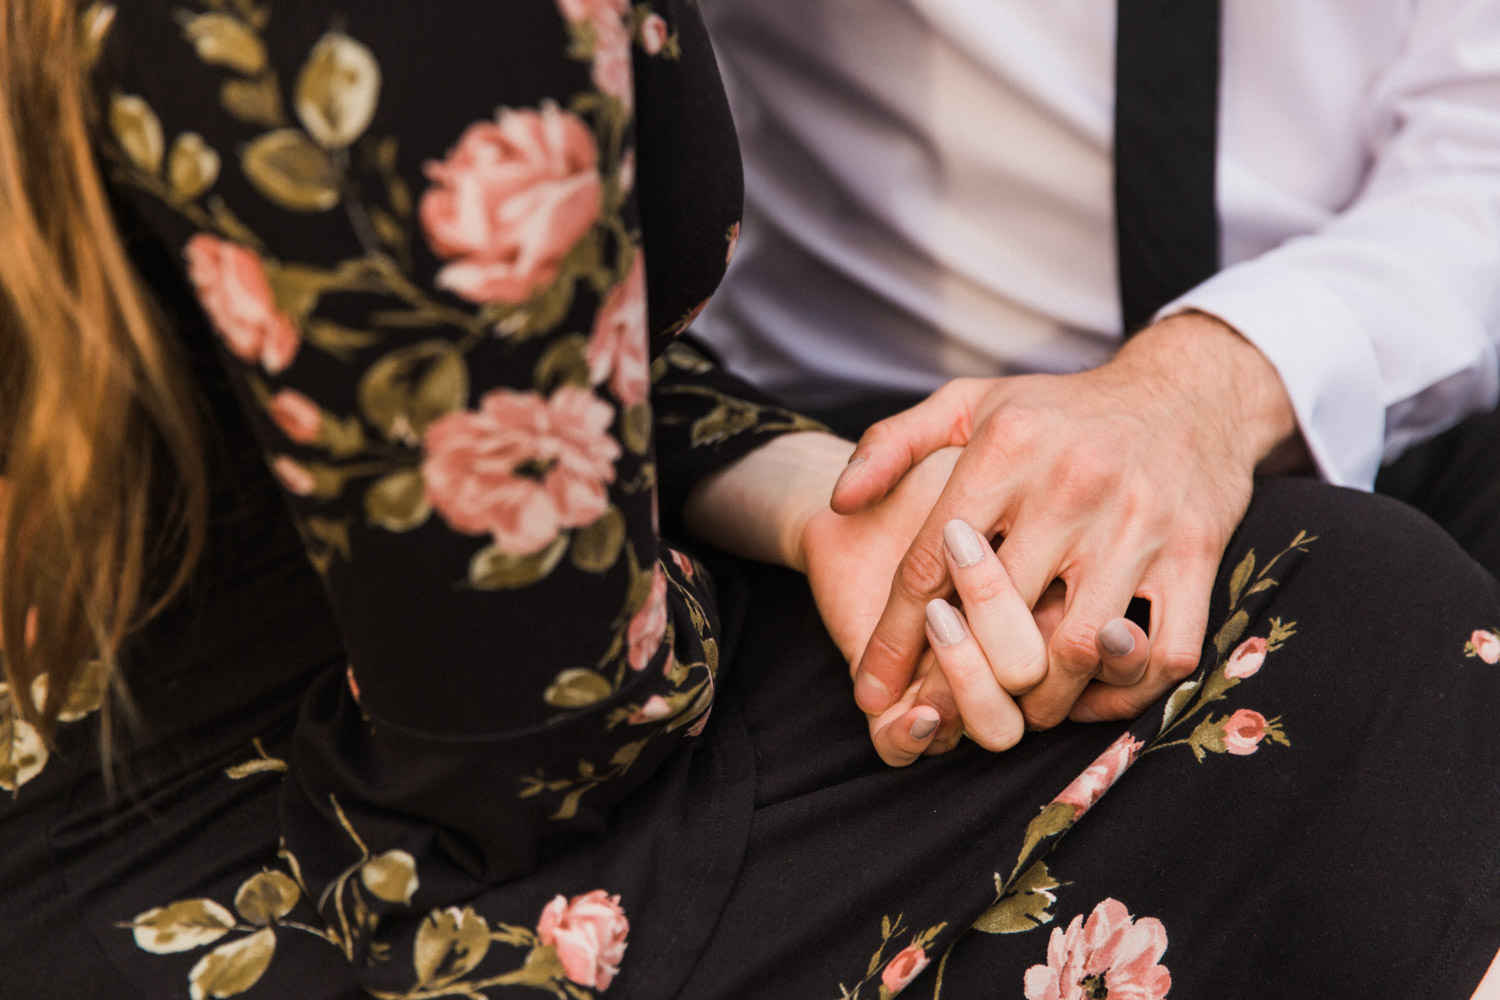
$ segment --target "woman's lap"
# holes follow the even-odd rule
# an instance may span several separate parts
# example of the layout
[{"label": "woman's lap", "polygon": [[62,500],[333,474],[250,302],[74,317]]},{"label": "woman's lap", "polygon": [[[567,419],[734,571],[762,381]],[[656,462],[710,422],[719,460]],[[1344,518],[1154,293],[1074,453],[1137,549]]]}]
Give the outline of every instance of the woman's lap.
[{"label": "woman's lap", "polygon": [[[850,705],[846,668],[821,633],[801,582],[771,569],[738,567],[752,602],[723,704],[744,717],[757,757],[756,809],[745,863],[717,931],[682,996],[875,996],[927,958],[908,995],[943,995],[1048,995],[1048,939],[1060,936],[1054,964],[1086,935],[1071,923],[1135,920],[1130,940],[1166,950],[1135,964],[1170,976],[1179,996],[1468,996],[1500,942],[1496,834],[1500,834],[1500,741],[1492,740],[1488,708],[1500,695],[1500,668],[1465,653],[1472,632],[1500,627],[1497,587],[1434,526],[1394,502],[1295,480],[1263,483],[1219,575],[1197,696],[1182,700],[1164,733],[1162,704],[1133,724],[1065,725],[995,756],[972,745],[899,771],[885,768],[870,750],[863,717]],[[1068,784],[1112,743],[1110,758],[1135,761],[1112,790],[1083,815],[1090,788]],[[1229,622],[1225,653],[1252,642],[1227,675],[1211,640]],[[981,915],[990,932],[959,933]],[[1257,638],[1273,646],[1259,662]]]}]

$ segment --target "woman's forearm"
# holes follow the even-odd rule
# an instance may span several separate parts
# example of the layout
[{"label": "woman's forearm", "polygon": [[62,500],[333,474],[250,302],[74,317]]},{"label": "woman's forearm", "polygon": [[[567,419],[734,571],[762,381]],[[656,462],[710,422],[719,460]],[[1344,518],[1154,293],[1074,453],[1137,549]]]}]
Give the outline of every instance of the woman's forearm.
[{"label": "woman's forearm", "polygon": [[834,485],[855,445],[825,432],[804,432],[780,436],[697,485],[689,495],[684,514],[689,529],[701,538],[738,555],[806,571],[801,539],[807,522],[818,510],[826,508]]}]

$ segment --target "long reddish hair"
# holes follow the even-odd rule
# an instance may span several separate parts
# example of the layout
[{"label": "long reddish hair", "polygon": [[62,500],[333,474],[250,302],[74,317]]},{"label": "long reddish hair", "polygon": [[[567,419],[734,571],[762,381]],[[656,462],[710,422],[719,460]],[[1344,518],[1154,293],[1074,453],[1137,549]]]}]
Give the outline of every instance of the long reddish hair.
[{"label": "long reddish hair", "polygon": [[[86,77],[91,48],[113,9],[99,3],[81,16],[72,0],[5,0],[0,20],[0,461],[4,477],[0,519],[0,651],[15,710],[48,735],[79,667],[95,656],[111,667],[124,639],[182,586],[203,543],[207,518],[207,487],[194,398],[132,268],[114,223],[90,140],[92,114]],[[147,594],[148,572],[165,565],[164,583]],[[34,704],[35,679],[47,674],[45,702]]]}]

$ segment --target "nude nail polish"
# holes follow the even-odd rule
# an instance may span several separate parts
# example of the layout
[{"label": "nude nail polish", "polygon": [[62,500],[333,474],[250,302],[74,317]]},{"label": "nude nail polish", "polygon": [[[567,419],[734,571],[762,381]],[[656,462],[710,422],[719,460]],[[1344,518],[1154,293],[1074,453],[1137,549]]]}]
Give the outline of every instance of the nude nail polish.
[{"label": "nude nail polish", "polygon": [[919,741],[927,739],[937,729],[940,719],[923,716],[916,719],[912,724],[909,731],[911,739]]},{"label": "nude nail polish", "polygon": [[926,607],[926,617],[928,625],[939,645],[946,647],[953,645],[963,640],[967,634],[963,623],[956,610],[945,600],[938,598],[929,602]]},{"label": "nude nail polish", "polygon": [[943,534],[945,545],[959,568],[966,568],[977,564],[986,554],[986,546],[977,533],[968,523],[960,519],[954,519],[945,524]]},{"label": "nude nail polish", "polygon": [[1114,619],[1103,625],[1098,634],[1099,643],[1107,652],[1114,656],[1127,656],[1135,649],[1135,639],[1124,619]]}]

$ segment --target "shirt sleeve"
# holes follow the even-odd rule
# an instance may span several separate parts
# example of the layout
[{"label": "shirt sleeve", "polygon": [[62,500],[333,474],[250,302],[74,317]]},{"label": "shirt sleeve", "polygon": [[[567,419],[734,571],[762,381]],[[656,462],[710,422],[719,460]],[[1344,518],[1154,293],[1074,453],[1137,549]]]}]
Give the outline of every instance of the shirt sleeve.
[{"label": "shirt sleeve", "polygon": [[1381,463],[1471,414],[1494,406],[1500,394],[1496,344],[1500,339],[1500,8],[1486,0],[1434,0],[1416,5],[1406,50],[1378,81],[1372,99],[1374,124],[1370,170],[1359,197],[1321,229],[1223,271],[1165,308],[1161,316],[1191,308],[1218,316],[1256,344],[1276,366],[1291,398],[1303,434],[1324,478],[1339,485],[1369,488]]},{"label": "shirt sleeve", "polygon": [[[651,309],[645,257],[653,252],[641,206],[635,117],[650,95],[633,85],[632,59],[681,60],[679,25],[645,4],[633,9],[609,0],[525,0],[412,21],[406,5],[218,5],[198,13],[145,4],[114,27],[123,65],[108,84],[104,156],[116,186],[179,257],[235,390],[320,573],[348,656],[307,691],[291,752],[281,812],[287,856],[352,952],[384,916],[447,905],[529,872],[562,845],[605,828],[612,810],[708,721],[718,668],[717,617],[708,575],[658,533],[658,490],[668,488],[676,504],[695,481],[777,434],[813,425],[741,391],[701,353],[669,342],[719,277],[740,205],[737,183],[699,198],[718,263],[709,281]],[[700,95],[717,86],[708,52],[653,74],[654,86]],[[651,313],[685,318],[653,331]]]}]

